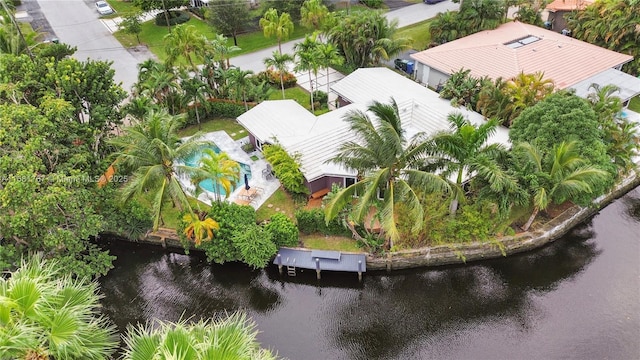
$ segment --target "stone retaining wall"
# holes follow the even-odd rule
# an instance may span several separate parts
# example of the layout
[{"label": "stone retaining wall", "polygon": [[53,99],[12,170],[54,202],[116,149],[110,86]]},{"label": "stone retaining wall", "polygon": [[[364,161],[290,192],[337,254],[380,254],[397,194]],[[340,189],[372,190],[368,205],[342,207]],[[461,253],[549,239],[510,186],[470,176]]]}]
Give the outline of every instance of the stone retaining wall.
[{"label": "stone retaining wall", "polygon": [[579,224],[595,214],[606,205],[640,185],[640,176],[632,173],[610,193],[595,200],[593,207],[585,208],[578,206],[571,207],[555,218],[536,230],[512,236],[496,238],[494,242],[443,245],[388,253],[385,257],[376,257],[369,255],[367,259],[367,271],[403,269],[454,264],[460,264],[472,261],[491,259],[532,250],[547,244],[559,238]]},{"label": "stone retaining wall", "polygon": [[[383,257],[367,256],[367,271],[386,270],[393,270],[466,263],[468,262],[496,258],[533,250],[549,243],[561,237],[579,224],[595,214],[606,205],[640,185],[640,176],[632,173],[610,193],[595,200],[593,207],[585,208],[578,206],[573,206],[535,231],[497,238],[492,242],[443,245],[401,251],[389,253]],[[159,229],[158,231],[149,233],[138,242],[172,248],[184,249],[176,232],[171,229]]]}]

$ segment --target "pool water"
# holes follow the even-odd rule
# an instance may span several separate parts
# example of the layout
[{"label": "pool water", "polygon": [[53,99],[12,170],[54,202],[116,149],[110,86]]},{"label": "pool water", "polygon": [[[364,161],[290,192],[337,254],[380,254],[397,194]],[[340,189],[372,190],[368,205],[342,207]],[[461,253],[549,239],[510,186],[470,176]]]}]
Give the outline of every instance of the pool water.
[{"label": "pool water", "polygon": [[[201,152],[197,153],[190,157],[184,160],[185,165],[193,167],[200,167],[200,161],[204,155],[204,149],[212,149],[214,152],[219,154],[221,151],[217,146],[213,145],[202,148]],[[248,179],[251,179],[251,170],[249,165],[243,163],[239,163],[241,170],[240,175],[235,187],[230,190],[232,191],[241,186],[244,186],[244,175],[246,174]],[[205,190],[210,192],[217,193],[214,183],[211,179],[207,179],[199,183],[200,187]],[[224,189],[221,186],[220,188],[219,195],[227,195]]]}]

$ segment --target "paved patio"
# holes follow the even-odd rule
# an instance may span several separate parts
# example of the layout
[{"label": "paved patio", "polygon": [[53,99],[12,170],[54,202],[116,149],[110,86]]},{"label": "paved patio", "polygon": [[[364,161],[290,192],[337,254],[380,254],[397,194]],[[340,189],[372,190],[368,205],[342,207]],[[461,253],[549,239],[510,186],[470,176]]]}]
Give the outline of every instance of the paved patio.
[{"label": "paved patio", "polygon": [[[227,153],[232,160],[251,166],[251,177],[249,184],[251,188],[260,189],[257,195],[248,205],[257,209],[264,204],[269,197],[280,187],[279,181],[273,176],[268,179],[263,177],[263,170],[267,168],[267,163],[260,152],[255,151],[249,155],[240,147],[249,141],[248,136],[239,140],[233,140],[225,131],[216,131],[204,135],[202,139],[214,142],[221,151]],[[236,188],[225,200],[229,202],[234,202],[240,199],[240,195],[244,188],[244,180],[240,179]],[[208,191],[204,191],[198,197],[199,200],[210,205],[216,199],[216,194]],[[189,178],[185,177],[180,179],[181,183],[187,192],[194,195],[195,188]],[[257,160],[250,159],[254,154]]]}]

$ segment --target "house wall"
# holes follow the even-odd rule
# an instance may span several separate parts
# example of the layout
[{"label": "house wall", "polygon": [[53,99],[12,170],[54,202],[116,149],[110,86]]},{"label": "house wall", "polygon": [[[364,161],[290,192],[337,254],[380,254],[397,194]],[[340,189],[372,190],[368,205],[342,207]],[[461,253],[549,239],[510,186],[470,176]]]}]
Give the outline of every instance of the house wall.
[{"label": "house wall", "polygon": [[340,96],[339,95],[337,99],[338,101],[338,108],[351,104],[352,103]]},{"label": "house wall", "polygon": [[428,84],[429,75],[430,71],[430,67],[424,64],[420,63],[419,62],[416,71],[420,73],[420,77],[417,79],[423,84]]},{"label": "house wall", "polygon": [[439,84],[443,85],[449,78],[451,76],[448,74],[446,74],[434,69],[431,69],[429,73],[428,82],[427,81],[428,86],[434,89],[436,89]]},{"label": "house wall", "polygon": [[556,11],[554,12],[549,12],[548,21],[551,22],[551,26],[552,24],[551,30],[558,33],[562,33],[560,32],[568,26],[564,17],[568,12],[564,11]]},{"label": "house wall", "polygon": [[309,190],[312,193],[322,190],[326,188],[331,189],[333,183],[336,183],[343,188],[344,184],[344,177],[329,176],[325,176],[310,182],[305,181],[305,185]]}]

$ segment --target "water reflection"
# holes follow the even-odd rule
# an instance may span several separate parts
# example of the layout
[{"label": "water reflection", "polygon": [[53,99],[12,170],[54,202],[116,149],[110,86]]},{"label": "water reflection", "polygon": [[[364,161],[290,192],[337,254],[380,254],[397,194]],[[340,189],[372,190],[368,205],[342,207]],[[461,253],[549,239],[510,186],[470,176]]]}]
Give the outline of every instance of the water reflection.
[{"label": "water reflection", "polygon": [[583,238],[568,239],[568,244],[554,244],[538,251],[508,259],[501,259],[467,267],[455,267],[382,276],[374,279],[368,277],[362,296],[336,309],[327,324],[334,326],[328,333],[334,334],[333,340],[336,346],[349,350],[351,358],[365,359],[390,358],[415,342],[432,334],[458,328],[461,322],[466,324],[481,323],[493,318],[514,323],[523,331],[527,331],[539,311],[530,298],[532,292],[544,292],[553,290],[561,282],[576,275],[598,255],[595,244]]},{"label": "water reflection", "polygon": [[104,302],[105,313],[115,320],[120,330],[124,329],[127,323],[143,322],[155,318],[171,321],[176,321],[182,318],[192,318],[197,319],[217,316],[221,312],[226,312],[246,308],[261,313],[266,313],[277,307],[281,300],[281,296],[274,283],[268,280],[263,271],[254,271],[240,264],[214,265],[207,264],[205,257],[199,254],[187,255],[165,251],[161,249],[113,240],[109,240],[104,243],[118,259],[115,263],[116,268],[101,280],[101,289],[108,301]]},{"label": "water reflection", "polygon": [[510,357],[515,348],[522,358],[640,358],[640,307],[636,297],[640,293],[637,234],[640,230],[640,191],[636,190],[572,231],[562,239],[548,246],[522,255],[488,261],[473,265],[394,272],[367,273],[360,284],[355,274],[322,273],[322,280],[316,280],[314,271],[299,272],[297,277],[280,276],[275,265],[261,271],[255,271],[239,264],[209,265],[200,254],[187,255],[171,253],[158,248],[113,241],[106,244],[118,258],[115,269],[102,280],[105,310],[122,330],[129,323],[155,318],[175,321],[181,317],[212,317],[242,308],[258,323],[260,341],[292,360],[349,359],[497,358]]}]

